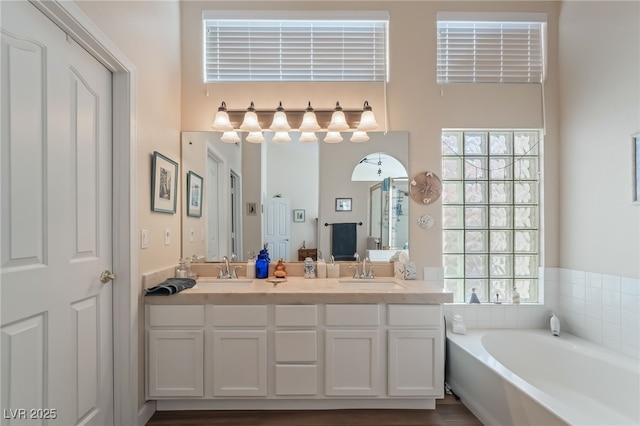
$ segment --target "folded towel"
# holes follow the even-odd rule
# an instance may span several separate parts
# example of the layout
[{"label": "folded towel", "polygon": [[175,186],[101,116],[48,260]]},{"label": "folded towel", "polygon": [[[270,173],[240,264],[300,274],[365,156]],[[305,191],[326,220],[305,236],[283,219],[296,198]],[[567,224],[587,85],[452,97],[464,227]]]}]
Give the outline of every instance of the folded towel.
[{"label": "folded towel", "polygon": [[149,288],[145,290],[145,296],[166,296],[174,294],[186,289],[191,288],[197,283],[194,279],[186,278],[168,278],[163,282],[156,286]]}]

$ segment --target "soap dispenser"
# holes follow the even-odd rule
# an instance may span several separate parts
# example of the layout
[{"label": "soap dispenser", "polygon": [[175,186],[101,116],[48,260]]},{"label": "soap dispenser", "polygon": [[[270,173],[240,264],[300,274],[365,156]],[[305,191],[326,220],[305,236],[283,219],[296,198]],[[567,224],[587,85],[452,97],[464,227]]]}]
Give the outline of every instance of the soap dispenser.
[{"label": "soap dispenser", "polygon": [[186,266],[186,260],[181,258],[179,261],[179,265],[176,269],[175,277],[178,278],[189,278],[189,272]]},{"label": "soap dispenser", "polygon": [[511,300],[512,304],[520,304],[520,293],[519,293],[514,285],[512,289],[511,296]]}]

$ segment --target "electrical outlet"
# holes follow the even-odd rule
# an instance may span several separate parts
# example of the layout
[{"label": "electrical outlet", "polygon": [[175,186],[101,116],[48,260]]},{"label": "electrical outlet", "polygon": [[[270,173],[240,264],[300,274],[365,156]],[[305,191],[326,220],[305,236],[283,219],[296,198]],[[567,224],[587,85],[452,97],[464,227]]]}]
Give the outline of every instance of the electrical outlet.
[{"label": "electrical outlet", "polygon": [[149,245],[149,234],[148,230],[144,229],[143,228],[140,232],[140,248],[143,249],[147,249]]},{"label": "electrical outlet", "polygon": [[164,232],[164,244],[167,246],[171,244],[171,230],[168,228],[166,228]]}]

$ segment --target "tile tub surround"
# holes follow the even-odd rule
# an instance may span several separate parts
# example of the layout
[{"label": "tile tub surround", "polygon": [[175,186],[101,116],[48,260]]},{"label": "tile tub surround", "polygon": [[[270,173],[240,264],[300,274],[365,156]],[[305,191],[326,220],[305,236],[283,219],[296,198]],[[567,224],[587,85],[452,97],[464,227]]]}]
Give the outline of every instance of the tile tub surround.
[{"label": "tile tub surround", "polygon": [[[561,322],[561,332],[567,332],[634,358],[640,359],[640,279],[559,268],[545,268],[540,270],[541,290],[544,295],[544,304],[497,305],[491,304],[474,305],[464,304],[445,304],[444,310],[449,328],[452,315],[459,314],[463,317],[467,328],[548,328],[550,315],[555,311]],[[432,276],[437,277],[439,268],[432,268]],[[427,272],[425,267],[425,280],[427,280]]]}]

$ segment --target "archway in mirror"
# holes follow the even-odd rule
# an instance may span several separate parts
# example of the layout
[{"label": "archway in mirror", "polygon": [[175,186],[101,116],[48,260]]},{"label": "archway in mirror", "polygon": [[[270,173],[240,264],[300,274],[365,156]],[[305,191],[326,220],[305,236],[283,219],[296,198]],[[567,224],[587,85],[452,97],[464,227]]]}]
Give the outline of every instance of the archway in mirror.
[{"label": "archway in mirror", "polygon": [[351,180],[369,182],[369,199],[367,249],[367,256],[373,261],[387,261],[400,250],[408,250],[409,235],[408,216],[409,203],[408,190],[408,174],[402,163],[392,155],[382,152],[373,152],[360,159],[353,169]]}]

